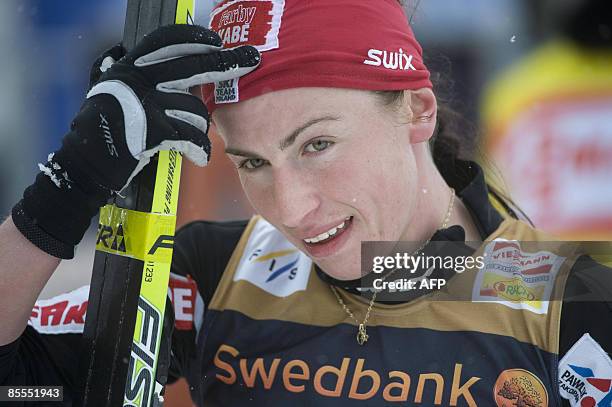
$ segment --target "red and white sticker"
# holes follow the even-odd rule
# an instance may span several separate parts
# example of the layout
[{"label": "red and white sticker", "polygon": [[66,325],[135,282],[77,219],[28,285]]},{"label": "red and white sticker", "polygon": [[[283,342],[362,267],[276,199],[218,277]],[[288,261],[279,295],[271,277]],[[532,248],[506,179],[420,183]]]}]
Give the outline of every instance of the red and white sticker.
[{"label": "red and white sticker", "polygon": [[224,48],[231,48],[243,45],[254,45],[260,52],[278,48],[279,44],[278,38],[285,1],[281,0],[235,0],[223,2],[211,12],[210,28],[215,31],[221,36]]},{"label": "red and white sticker", "polygon": [[[83,333],[88,303],[89,289],[88,285],[46,300],[38,300],[34,306],[28,324],[42,334]],[[169,283],[168,296],[172,300],[175,317],[175,329],[180,330],[190,330],[195,327],[197,332],[202,324],[204,309],[203,299],[198,291],[196,282],[190,277],[185,277],[171,272]]]},{"label": "red and white sticker", "polygon": [[[219,4],[212,12],[209,27],[220,35],[224,48],[232,48],[243,45],[252,45],[262,52],[279,48],[279,33],[285,4],[285,0],[228,0]],[[239,101],[238,79],[215,83],[215,104],[234,103]]]},{"label": "red and white sticker", "polygon": [[46,334],[83,333],[88,303],[89,286],[84,286],[68,293],[59,295],[50,299],[37,301],[33,308],[28,324],[41,333]]},{"label": "red and white sticker", "polygon": [[197,331],[201,326],[204,310],[204,303],[198,291],[196,282],[189,276],[185,277],[171,272],[169,283],[168,294],[173,304],[175,319],[175,328],[178,330],[190,330],[194,328],[194,323]]}]

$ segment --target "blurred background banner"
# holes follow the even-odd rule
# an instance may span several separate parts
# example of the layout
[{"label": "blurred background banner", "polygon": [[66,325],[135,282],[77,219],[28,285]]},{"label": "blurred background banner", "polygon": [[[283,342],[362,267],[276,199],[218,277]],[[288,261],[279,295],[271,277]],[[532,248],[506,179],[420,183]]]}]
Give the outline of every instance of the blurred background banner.
[{"label": "blurred background banner", "polygon": [[[612,239],[612,32],[609,0],[464,0],[457,2],[442,0],[407,0],[406,9],[417,37],[423,45],[426,61],[433,74],[438,97],[468,119],[465,130],[466,145],[474,134],[492,180],[506,191],[538,227],[569,239]],[[45,161],[48,153],[57,149],[87,91],[90,66],[98,55],[121,40],[126,0],[1,0],[0,5],[0,77],[2,89],[0,96],[0,213],[6,215],[38,171],[37,163]],[[184,161],[177,227],[195,219],[213,220],[245,218],[254,213],[241,191],[233,166],[224,155],[222,143],[212,130],[213,151],[211,165],[203,170]],[[95,219],[73,262],[63,262],[43,292],[42,299],[89,283],[96,236]],[[170,390],[167,406],[190,406],[184,382]],[[196,0],[196,24],[208,25],[208,14],[216,0]]]},{"label": "blurred background banner", "polygon": [[535,44],[529,52],[504,70],[488,86],[482,100],[483,146],[487,154],[500,171],[507,188],[515,200],[528,215],[536,226],[563,238],[588,240],[593,239],[612,240],[612,87],[612,11],[609,2],[601,0],[588,0],[574,1],[564,0],[555,2],[546,1],[540,2],[540,12],[551,36]]}]

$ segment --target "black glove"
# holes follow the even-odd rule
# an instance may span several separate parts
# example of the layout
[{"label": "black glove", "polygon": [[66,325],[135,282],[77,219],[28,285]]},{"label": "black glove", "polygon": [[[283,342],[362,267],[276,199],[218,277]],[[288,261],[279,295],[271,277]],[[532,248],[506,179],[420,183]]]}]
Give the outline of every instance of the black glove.
[{"label": "black glove", "polygon": [[121,46],[111,49],[97,61],[91,74],[92,81],[98,79],[98,71],[104,71],[88,93],[79,113],[71,124],[71,130],[64,138],[60,150],[49,155],[47,163],[38,165],[41,170],[34,184],[27,188],[22,199],[13,209],[12,216],[15,224],[25,237],[41,249],[57,258],[73,258],[75,246],[80,241],[92,218],[113,194],[121,191],[148,162],[153,155],[162,149],[175,149],[199,166],[207,165],[210,152],[210,143],[207,136],[209,115],[202,101],[188,92],[190,87],[239,77],[255,69],[260,62],[260,54],[254,47],[246,46],[222,51],[222,41],[216,33],[199,26],[172,25],[160,28],[147,36],[131,51],[114,63],[113,62],[122,52]]}]

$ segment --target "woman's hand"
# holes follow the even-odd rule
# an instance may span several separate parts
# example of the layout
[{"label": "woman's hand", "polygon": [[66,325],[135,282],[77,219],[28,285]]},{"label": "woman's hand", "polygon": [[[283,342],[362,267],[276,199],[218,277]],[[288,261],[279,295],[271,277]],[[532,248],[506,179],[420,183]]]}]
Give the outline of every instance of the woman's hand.
[{"label": "woman's hand", "polygon": [[203,102],[188,92],[190,87],[239,77],[255,69],[260,63],[260,54],[254,47],[245,46],[223,51],[221,38],[213,31],[194,25],[172,25],[162,27],[147,35],[130,52],[124,53],[122,47],[115,47],[98,59],[91,74],[92,86],[59,150],[49,155],[47,163],[39,164],[40,172],[34,184],[26,189],[23,199],[13,208],[12,217],[15,225],[28,240],[47,253],[60,258],[72,258],[75,245],[79,243],[92,218],[111,196],[125,188],[160,149],[173,149],[182,153],[197,165],[203,166],[207,164],[210,152],[210,143],[208,138],[209,114]]}]

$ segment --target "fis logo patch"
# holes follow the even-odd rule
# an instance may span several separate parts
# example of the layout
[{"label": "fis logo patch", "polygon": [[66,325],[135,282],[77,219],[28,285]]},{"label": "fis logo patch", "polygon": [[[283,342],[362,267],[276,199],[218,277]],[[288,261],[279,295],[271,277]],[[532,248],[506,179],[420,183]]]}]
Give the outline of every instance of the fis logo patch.
[{"label": "fis logo patch", "polygon": [[278,297],[285,297],[302,290],[306,289],[312,266],[312,261],[294,246],[277,230],[263,219],[259,219],[253,229],[250,235],[234,277],[234,281],[245,280]]}]

